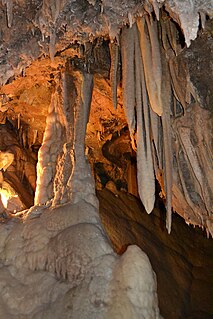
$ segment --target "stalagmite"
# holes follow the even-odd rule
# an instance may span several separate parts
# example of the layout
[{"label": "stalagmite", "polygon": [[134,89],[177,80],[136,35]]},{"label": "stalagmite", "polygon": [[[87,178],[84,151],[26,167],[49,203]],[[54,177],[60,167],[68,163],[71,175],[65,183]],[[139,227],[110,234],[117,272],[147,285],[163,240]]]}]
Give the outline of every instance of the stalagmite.
[{"label": "stalagmite", "polygon": [[134,24],[132,28],[124,27],[121,36],[121,44],[122,66],[122,73],[123,81],[122,79],[123,93],[123,100],[124,108],[129,128],[130,134],[132,136],[135,130],[135,83],[134,60],[134,30],[136,26]]},{"label": "stalagmite", "polygon": [[137,121],[137,169],[138,191],[147,213],[151,213],[154,207],[155,199],[155,181],[153,164],[151,144],[150,131],[150,118],[148,102],[147,94],[145,84],[143,65],[142,63],[140,46],[138,32],[136,28],[134,29],[135,49],[135,60],[136,82],[136,99]]},{"label": "stalagmite", "polygon": [[[156,33],[156,27],[152,27],[149,23],[149,34],[148,34],[146,22],[144,17],[143,17],[139,19],[138,18],[137,23],[140,34],[140,43],[143,63],[145,78],[147,91],[148,93],[150,105],[155,113],[161,116],[163,111],[161,97],[161,64],[159,52],[158,53],[159,47],[156,43],[154,46],[153,42],[156,41],[158,42]],[[155,47],[156,52],[153,51]],[[156,76],[156,71],[157,73],[157,79]],[[154,48],[152,49],[153,44]]]},{"label": "stalagmite", "polygon": [[53,197],[53,179],[55,174],[56,158],[52,161],[51,155],[58,152],[56,151],[61,148],[61,128],[58,119],[57,114],[57,110],[59,102],[59,98],[57,92],[54,92],[52,96],[51,102],[49,108],[49,113],[46,119],[46,126],[42,145],[40,149],[38,154],[37,173],[37,183],[35,195],[35,204],[44,204]]},{"label": "stalagmite", "polygon": [[118,44],[114,43],[110,43],[110,54],[111,58],[110,75],[110,79],[112,91],[112,95],[113,105],[116,110],[117,107],[117,94],[118,76],[118,64],[119,48]]},{"label": "stalagmite", "polygon": [[[181,25],[186,32],[189,44],[193,15],[202,10],[207,29],[211,25],[212,14],[205,10],[209,0],[124,0],[120,1],[102,0],[1,0],[0,56],[1,82],[0,100],[4,100],[3,94],[8,98],[3,106],[9,109],[0,112],[0,132],[7,127],[12,137],[6,131],[2,134],[1,150],[11,150],[15,157],[10,166],[0,161],[0,184],[7,178],[27,207],[33,205],[33,195],[35,176],[34,169],[38,151],[38,175],[35,201],[37,205],[7,219],[0,215],[0,319],[155,319],[162,318],[159,313],[157,297],[159,292],[161,310],[165,318],[191,318],[195,315],[208,316],[211,303],[207,297],[210,284],[208,277],[202,275],[209,266],[204,265],[191,248],[197,247],[204,254],[203,247],[191,242],[191,230],[178,223],[172,227],[174,233],[169,240],[161,226],[161,210],[156,207],[155,214],[146,220],[147,216],[141,215],[141,203],[124,191],[128,190],[138,196],[135,185],[137,177],[140,197],[148,214],[153,210],[155,199],[155,174],[162,182],[162,193],[165,188],[167,212],[167,228],[170,233],[172,224],[171,206],[191,224],[191,215],[195,224],[202,225],[209,231],[212,220],[212,205],[210,196],[212,192],[211,142],[210,125],[204,115],[211,117],[211,96],[208,84],[208,63],[201,63],[196,60],[208,60],[209,39],[213,30],[200,30],[197,41],[176,56],[182,46]],[[121,27],[129,23],[130,28],[125,27],[122,34],[121,46],[123,63],[123,92],[119,89],[118,111],[112,110],[108,73],[109,65],[108,39],[115,35]],[[110,77],[113,103],[115,108],[117,104],[117,86],[120,63],[120,42],[111,43],[111,64]],[[158,40],[158,33],[161,21],[157,22],[153,13],[159,19],[159,9],[169,18],[163,40],[167,58],[161,56]],[[99,194],[103,206],[101,218],[112,240],[111,244],[100,221],[94,181],[87,158],[87,152],[99,187],[107,186]],[[173,93],[180,102],[175,104],[180,110],[177,118],[173,115],[170,124],[170,97]],[[148,259],[136,246],[128,246],[133,242],[147,250],[154,268],[160,273],[156,277]],[[122,95],[132,143],[137,143],[137,156],[130,147],[127,123],[123,113]],[[112,160],[104,156],[103,147],[108,139],[112,146]],[[90,124],[87,131],[87,147],[85,153],[85,137],[92,95],[94,98]],[[204,282],[204,295],[199,300],[199,293]],[[165,58],[175,59],[169,67]],[[142,14],[146,14],[137,24],[133,24]],[[171,26],[176,28],[177,44]],[[172,181],[172,166],[173,158],[175,175]],[[113,245],[122,256],[118,256],[113,250]],[[48,116],[46,110],[52,96]],[[135,156],[139,171],[135,172]],[[176,189],[172,198],[172,182]],[[96,87],[93,93],[93,73]],[[180,247],[178,239],[185,239]],[[158,292],[155,278],[159,279]],[[202,105],[195,106],[194,99]],[[196,231],[196,238],[203,235]],[[177,243],[175,247],[175,237],[178,232]],[[6,25],[6,9],[8,23],[9,29]],[[177,22],[170,24],[172,17]],[[44,139],[41,147],[41,138],[44,133]],[[86,41],[84,53],[81,49]],[[185,107],[184,115],[180,103]],[[176,147],[178,153],[172,157]],[[196,128],[196,115],[199,123]],[[195,92],[192,97],[193,85]],[[44,42],[40,43],[42,35]],[[120,138],[117,144],[117,134]]]}]

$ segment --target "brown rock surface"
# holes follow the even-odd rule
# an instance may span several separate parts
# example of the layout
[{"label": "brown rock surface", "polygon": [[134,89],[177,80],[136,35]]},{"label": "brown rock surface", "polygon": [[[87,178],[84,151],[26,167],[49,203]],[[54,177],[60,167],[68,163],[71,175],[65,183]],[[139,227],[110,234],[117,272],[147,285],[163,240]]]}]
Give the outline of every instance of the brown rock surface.
[{"label": "brown rock surface", "polygon": [[153,213],[148,217],[138,199],[131,195],[121,192],[114,194],[105,188],[104,190],[98,192],[98,196],[100,203],[100,217],[106,231],[116,252],[122,254],[130,244],[137,244],[149,257],[157,277],[158,287],[159,305],[162,316],[166,319],[176,319],[180,318],[189,319],[208,319],[212,318],[213,308],[212,300],[213,296],[213,241],[206,238],[206,234],[200,229],[187,226],[182,218],[177,215],[174,216],[172,233],[169,236],[165,227],[165,213],[162,212],[162,206],[154,209]]}]

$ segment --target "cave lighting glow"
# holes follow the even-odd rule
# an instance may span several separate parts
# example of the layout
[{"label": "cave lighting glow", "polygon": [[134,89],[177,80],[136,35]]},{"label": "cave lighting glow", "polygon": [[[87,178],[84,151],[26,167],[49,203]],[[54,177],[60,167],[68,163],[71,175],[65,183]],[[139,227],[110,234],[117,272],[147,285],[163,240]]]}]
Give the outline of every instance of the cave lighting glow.
[{"label": "cave lighting glow", "polygon": [[7,208],[8,202],[11,197],[10,191],[9,193],[6,189],[0,189],[0,192],[1,198],[4,208]]},{"label": "cave lighting glow", "polygon": [[1,200],[4,207],[6,210],[8,207],[8,202],[13,198],[19,197],[18,196],[18,195],[11,193],[10,190],[3,188],[0,189]]}]

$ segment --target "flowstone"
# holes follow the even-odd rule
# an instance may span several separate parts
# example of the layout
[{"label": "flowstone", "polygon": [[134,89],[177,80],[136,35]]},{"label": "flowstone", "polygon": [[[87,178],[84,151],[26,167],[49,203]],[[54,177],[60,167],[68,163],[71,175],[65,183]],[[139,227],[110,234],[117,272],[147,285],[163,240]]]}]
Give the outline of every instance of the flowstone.
[{"label": "flowstone", "polygon": [[75,204],[70,203],[53,208],[42,206],[35,206],[21,219],[15,218],[0,226],[0,317],[7,319],[11,318],[34,319],[85,318],[98,319],[108,318],[112,319],[123,318],[127,319],[134,318],[159,318],[159,314],[156,287],[156,279],[148,258],[137,246],[129,246],[126,252],[120,257],[114,253],[100,223],[97,208],[81,200]]}]

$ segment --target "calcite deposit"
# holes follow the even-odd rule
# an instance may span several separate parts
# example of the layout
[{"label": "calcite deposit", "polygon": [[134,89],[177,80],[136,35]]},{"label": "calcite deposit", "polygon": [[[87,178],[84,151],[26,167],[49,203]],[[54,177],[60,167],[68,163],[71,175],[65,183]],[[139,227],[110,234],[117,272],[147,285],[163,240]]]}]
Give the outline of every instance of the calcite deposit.
[{"label": "calcite deposit", "polygon": [[[111,237],[107,228],[110,240],[99,219],[99,205],[95,190],[109,189],[118,198],[132,194],[142,203],[139,213],[145,210],[151,219],[156,206],[167,215],[161,219],[165,236],[173,232],[172,215],[178,213],[187,224],[200,227],[209,237],[213,235],[212,194],[213,185],[212,170],[212,68],[211,57],[213,51],[212,28],[213,0],[133,0],[129,1],[93,0],[1,0],[0,7],[0,195],[0,317],[6,319],[76,318],[81,319],[160,318],[157,291],[157,281],[148,257],[136,244],[144,248],[139,239],[135,242],[131,235],[127,242],[119,226],[118,236]],[[173,319],[190,314],[184,300],[184,288],[188,299],[191,289],[177,279],[177,292],[182,304],[177,304],[173,314]],[[193,305],[191,314],[198,318],[207,318],[211,311],[203,302],[202,309]],[[115,253],[113,249],[119,241],[126,243]],[[165,318],[169,318],[168,310],[160,298]],[[131,199],[122,211],[127,213],[131,211]],[[125,222],[134,229],[135,217]],[[187,258],[182,246],[181,258]],[[189,262],[193,265],[197,260],[192,258]],[[193,309],[199,309],[199,314],[194,314]],[[155,237],[154,224],[151,233]],[[211,295],[208,287],[205,295]],[[164,245],[168,248],[168,238]],[[175,261],[180,261],[175,253]],[[193,269],[189,274],[194,277]],[[206,265],[204,259],[200,265]]]}]

